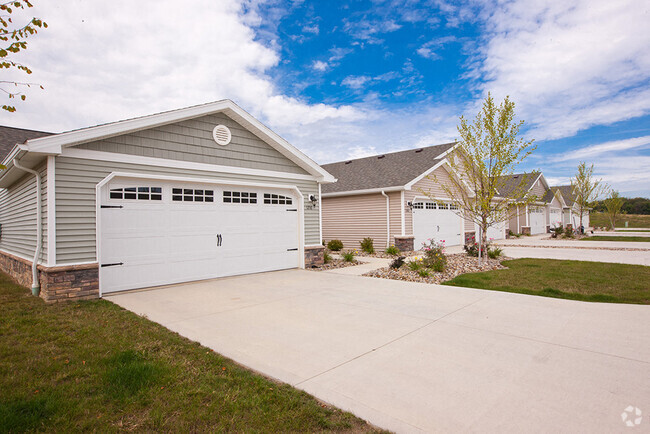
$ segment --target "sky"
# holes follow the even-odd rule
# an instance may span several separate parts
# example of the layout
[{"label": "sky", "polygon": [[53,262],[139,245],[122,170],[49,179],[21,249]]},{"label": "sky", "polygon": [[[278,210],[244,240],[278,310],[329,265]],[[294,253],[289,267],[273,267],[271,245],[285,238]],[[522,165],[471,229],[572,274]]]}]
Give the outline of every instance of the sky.
[{"label": "sky", "polygon": [[27,101],[16,102],[17,113],[0,112],[0,125],[58,132],[230,98],[320,164],[457,140],[460,115],[472,120],[489,91],[498,102],[508,95],[516,104],[517,119],[525,120],[520,136],[535,140],[538,149],[518,167],[521,171],[542,170],[550,185],[568,184],[580,160],[595,164],[594,174],[627,197],[650,195],[650,5],[647,1],[608,0],[414,1],[351,1],[342,2],[258,0],[131,1],[35,0],[33,8],[14,17],[16,24],[37,15],[50,25],[29,40],[28,49],[11,58],[33,69],[31,76],[3,70],[3,79],[43,84],[44,90],[32,87],[26,90]]}]

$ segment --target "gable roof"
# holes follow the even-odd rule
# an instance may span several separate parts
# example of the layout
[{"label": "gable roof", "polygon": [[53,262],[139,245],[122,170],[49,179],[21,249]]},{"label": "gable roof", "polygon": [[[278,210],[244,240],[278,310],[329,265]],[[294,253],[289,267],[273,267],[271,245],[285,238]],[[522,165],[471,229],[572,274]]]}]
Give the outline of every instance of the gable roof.
[{"label": "gable roof", "polygon": [[519,194],[513,199],[520,199],[532,188],[537,179],[541,176],[541,172],[535,171],[528,173],[521,173],[502,176],[498,177],[499,185],[498,189],[501,194],[501,196],[508,197],[518,189],[520,190]]},{"label": "gable roof", "polygon": [[16,144],[22,144],[28,140],[51,135],[54,133],[5,126],[0,126],[0,161],[4,160],[5,158],[11,151]]},{"label": "gable roof", "polygon": [[552,187],[552,188],[559,190],[567,206],[572,207],[575,201],[575,195],[573,192],[573,187],[570,185],[566,185],[562,186]]},{"label": "gable roof", "polygon": [[[63,148],[117,136],[199,117],[215,113],[224,113],[250,131],[322,183],[336,182],[335,178],[315,162],[232,101],[227,99],[214,102],[150,115],[131,119],[114,122],[43,137],[29,139],[26,143],[11,151],[3,163],[8,167],[11,160],[16,156],[22,157],[25,153],[36,156],[57,155],[61,154]],[[10,170],[5,170],[0,177],[4,178]]]},{"label": "gable roof", "polygon": [[453,142],[444,144],[378,155],[328,164],[321,166],[339,180],[335,184],[322,185],[322,193],[326,194],[404,186],[426,172],[441,161],[446,154],[457,143]]}]

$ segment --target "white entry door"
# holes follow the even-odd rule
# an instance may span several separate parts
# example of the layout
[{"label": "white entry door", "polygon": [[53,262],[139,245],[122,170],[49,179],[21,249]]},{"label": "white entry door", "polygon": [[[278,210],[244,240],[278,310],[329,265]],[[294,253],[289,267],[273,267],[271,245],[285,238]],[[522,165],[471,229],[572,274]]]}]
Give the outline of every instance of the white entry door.
[{"label": "white entry door", "polygon": [[299,216],[297,200],[290,190],[277,190],[253,187],[243,187],[137,179],[114,179],[101,189],[99,234],[100,284],[103,293],[242,274],[299,267]]},{"label": "white entry door", "polygon": [[543,207],[531,206],[529,208],[530,222],[531,230],[531,234],[541,234],[546,232],[546,220],[545,211]]},{"label": "white entry door", "polygon": [[414,203],[412,212],[413,216],[414,246],[415,249],[420,249],[424,243],[431,239],[438,241],[445,241],[445,246],[462,245],[462,220],[454,211],[454,205],[446,203],[438,203],[431,201],[420,201]]}]

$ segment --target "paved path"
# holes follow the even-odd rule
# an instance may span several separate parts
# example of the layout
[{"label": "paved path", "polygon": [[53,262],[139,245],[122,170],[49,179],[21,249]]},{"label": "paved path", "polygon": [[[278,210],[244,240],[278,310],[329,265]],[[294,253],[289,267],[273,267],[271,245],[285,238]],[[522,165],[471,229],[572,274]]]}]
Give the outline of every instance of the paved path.
[{"label": "paved path", "polygon": [[399,432],[616,432],[625,430],[620,413],[631,404],[642,409],[645,415],[639,432],[647,432],[650,422],[650,306],[589,303],[497,292],[296,270],[286,270],[113,295],[107,299],[146,317],[264,374],[301,388],[322,400],[349,411],[381,427]]},{"label": "paved path", "polygon": [[630,251],[589,249],[563,248],[512,247],[504,246],[503,251],[504,255],[513,258],[537,258],[586,261],[630,264],[650,266],[650,250]]}]

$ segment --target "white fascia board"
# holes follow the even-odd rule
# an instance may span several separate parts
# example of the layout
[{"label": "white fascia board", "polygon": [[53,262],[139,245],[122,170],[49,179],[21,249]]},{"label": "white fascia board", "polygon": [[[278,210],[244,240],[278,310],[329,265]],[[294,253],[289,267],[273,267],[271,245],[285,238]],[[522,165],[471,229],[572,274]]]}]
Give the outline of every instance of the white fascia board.
[{"label": "white fascia board", "polygon": [[361,190],[356,190],[340,192],[324,193],[322,195],[323,198],[335,197],[350,196],[356,195],[371,194],[385,192],[393,192],[407,190],[402,186],[395,186],[397,187],[377,188]]},{"label": "white fascia board", "polygon": [[445,158],[448,154],[452,152],[459,147],[460,144],[457,141],[455,144],[446,151],[435,158],[436,159],[440,159]]},{"label": "white fascia board", "polygon": [[136,164],[152,166],[185,169],[195,170],[211,172],[233,173],[255,176],[314,181],[318,179],[312,175],[299,174],[287,172],[279,172],[268,170],[243,168],[239,167],[208,164],[141,156],[72,148],[67,148],[62,151],[61,156],[74,158],[113,162]]},{"label": "white fascia board", "polygon": [[29,151],[55,155],[60,154],[63,148],[168,124],[190,119],[214,113],[222,112],[232,117],[259,135],[261,139],[302,168],[325,183],[337,181],[334,177],[300,151],[230,100],[222,100],[215,102],[151,115],[138,118],[120,121],[30,140],[26,142]]}]

